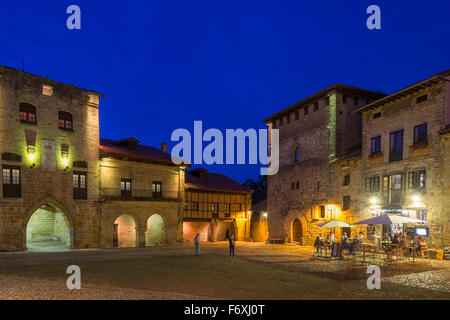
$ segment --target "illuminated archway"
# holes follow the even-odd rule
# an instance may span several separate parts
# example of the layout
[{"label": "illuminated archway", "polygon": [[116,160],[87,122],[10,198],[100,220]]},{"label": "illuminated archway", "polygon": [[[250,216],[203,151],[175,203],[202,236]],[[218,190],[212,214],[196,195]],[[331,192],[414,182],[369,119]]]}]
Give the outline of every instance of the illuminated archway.
[{"label": "illuminated archway", "polygon": [[131,216],[127,214],[123,214],[116,219],[114,223],[113,230],[113,247],[136,247],[136,225],[135,220]]},{"label": "illuminated archway", "polygon": [[145,245],[148,246],[161,245],[165,243],[165,224],[163,219],[160,215],[156,214],[153,214],[147,221],[147,226],[145,234]]},{"label": "illuminated archway", "polygon": [[69,249],[71,245],[71,239],[70,224],[66,215],[57,208],[49,204],[44,204],[37,209],[30,217],[27,223],[26,230],[26,248],[30,251],[63,251]]}]

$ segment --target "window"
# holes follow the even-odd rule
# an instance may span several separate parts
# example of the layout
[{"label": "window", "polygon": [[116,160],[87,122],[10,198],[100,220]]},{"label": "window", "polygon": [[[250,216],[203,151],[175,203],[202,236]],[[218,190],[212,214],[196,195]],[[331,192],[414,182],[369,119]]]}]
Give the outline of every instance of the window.
[{"label": "window", "polygon": [[320,213],[320,218],[325,218],[326,216],[325,206],[321,205],[320,207],[319,205]]},{"label": "window", "polygon": [[194,211],[198,211],[199,209],[199,202],[197,201],[192,201],[190,202],[191,206],[191,210]]},{"label": "window", "polygon": [[87,173],[83,172],[74,172],[73,175],[73,199],[78,199],[87,200]]},{"label": "window", "polygon": [[382,113],[380,112],[376,112],[375,114],[374,112],[373,119],[375,119],[380,118],[382,115]]},{"label": "window", "polygon": [[295,150],[294,157],[294,161],[299,161],[300,159],[300,149],[297,147]]},{"label": "window", "polygon": [[416,102],[416,103],[420,103],[426,101],[427,99],[427,94],[417,97]]},{"label": "window", "polygon": [[425,210],[418,210],[416,211],[417,217],[417,219],[421,220],[425,222],[427,221],[427,211]]},{"label": "window", "polygon": [[217,203],[213,203],[212,206],[212,215],[215,219],[216,218],[218,217],[219,209],[219,204]]},{"label": "window", "polygon": [[[314,103],[313,106],[313,111],[316,112],[319,110],[319,105],[318,103]],[[330,97],[327,97],[325,101],[326,105],[329,105],[330,104],[329,99],[330,101]]]},{"label": "window", "polygon": [[390,134],[390,152],[389,161],[391,162],[400,161],[402,160],[403,146],[403,129],[402,131],[398,131]]},{"label": "window", "polygon": [[423,171],[417,171],[409,172],[408,177],[408,187],[411,189],[420,189],[425,188],[426,177],[426,173],[423,169]]},{"label": "window", "polygon": [[314,102],[313,107],[314,105],[314,110],[318,110],[319,108],[319,103],[318,102]]},{"label": "window", "polygon": [[299,118],[299,112],[297,111],[294,112],[295,120],[298,120]]},{"label": "window", "polygon": [[156,182],[152,182],[152,197],[154,198],[158,198],[158,199],[162,198],[162,182],[158,181],[154,181]]},{"label": "window", "polygon": [[88,166],[87,162],[83,161],[74,161],[73,163],[73,167],[80,168],[88,168]]},{"label": "window", "polygon": [[10,166],[4,165],[2,169],[3,192],[3,198],[21,198],[21,171],[20,167],[16,166]]},{"label": "window", "polygon": [[397,204],[401,203],[403,190],[404,188],[404,179],[403,174],[392,174],[394,175],[389,175],[389,203],[392,204]]},{"label": "window", "polygon": [[381,152],[381,136],[379,136],[371,138],[371,154],[376,154]]},{"label": "window", "polygon": [[231,204],[225,204],[225,209],[224,213],[225,217],[230,217],[231,208]]},{"label": "window", "polygon": [[131,197],[131,193],[132,179],[121,179],[121,197],[124,199],[130,199]]},{"label": "window", "polygon": [[20,155],[13,153],[3,153],[2,156],[2,160],[11,161],[20,162],[22,161],[22,157]]},{"label": "window", "polygon": [[354,99],[354,105],[359,105],[359,97],[355,96]]},{"label": "window", "polygon": [[344,104],[347,103],[348,99],[349,98],[345,95],[344,94],[342,99],[344,100],[342,100]]},{"label": "window", "polygon": [[19,108],[20,113],[19,114],[20,118],[20,122],[32,124],[36,124],[37,122],[36,111],[36,107],[28,103],[20,103]]},{"label": "window", "polygon": [[241,203],[236,203],[235,206],[236,211],[241,211]]},{"label": "window", "polygon": [[366,192],[374,193],[375,192],[379,192],[380,190],[380,176],[375,176],[366,179]]},{"label": "window", "polygon": [[414,145],[423,144],[425,144],[427,141],[427,124],[425,123],[414,127],[414,142],[413,140]]},{"label": "window", "polygon": [[283,118],[280,118],[279,121],[279,126],[282,126],[283,124]]},{"label": "window", "polygon": [[290,123],[290,114],[288,114],[287,117],[287,123]]},{"label": "window", "polygon": [[291,187],[292,191],[295,187],[295,183],[293,182],[292,182]]},{"label": "window", "polygon": [[343,199],[343,203],[342,210],[345,211],[350,210],[351,201],[351,197],[349,196],[344,196]]},{"label": "window", "polygon": [[59,114],[59,119],[58,121],[59,129],[68,130],[73,130],[72,114],[68,112],[62,111],[60,111]]},{"label": "window", "polygon": [[344,178],[343,186],[347,186],[350,185],[350,175],[345,175]]},{"label": "window", "polygon": [[297,181],[296,185],[296,189],[299,189],[299,181]]},{"label": "window", "polygon": [[304,115],[308,115],[309,111],[309,107],[307,106],[305,106],[304,109]]}]

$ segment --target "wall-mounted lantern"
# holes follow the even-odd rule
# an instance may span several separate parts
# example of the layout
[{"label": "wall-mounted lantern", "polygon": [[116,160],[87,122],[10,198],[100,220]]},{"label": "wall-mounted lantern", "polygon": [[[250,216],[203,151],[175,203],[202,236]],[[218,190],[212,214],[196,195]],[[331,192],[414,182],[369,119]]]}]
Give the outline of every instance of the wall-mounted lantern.
[{"label": "wall-mounted lantern", "polygon": [[61,160],[64,167],[64,171],[67,171],[69,168],[68,164],[69,162],[69,146],[65,144],[61,144]]},{"label": "wall-mounted lantern", "polygon": [[36,150],[35,146],[28,145],[27,148],[28,160],[33,164],[29,167],[32,168],[33,168],[37,165],[35,163],[36,155]]}]

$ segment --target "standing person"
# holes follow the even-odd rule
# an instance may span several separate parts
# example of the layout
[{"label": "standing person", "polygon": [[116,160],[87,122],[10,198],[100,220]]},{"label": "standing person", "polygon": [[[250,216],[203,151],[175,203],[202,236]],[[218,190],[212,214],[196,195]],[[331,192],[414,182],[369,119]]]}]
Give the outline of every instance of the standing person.
[{"label": "standing person", "polygon": [[199,245],[200,247],[199,233],[197,233],[194,239],[195,247],[195,256],[199,256]]},{"label": "standing person", "polygon": [[335,236],[333,232],[330,232],[330,239],[331,243],[334,243],[335,241]]},{"label": "standing person", "polygon": [[229,238],[229,253],[230,257],[234,257],[235,245],[234,235],[231,235]]}]

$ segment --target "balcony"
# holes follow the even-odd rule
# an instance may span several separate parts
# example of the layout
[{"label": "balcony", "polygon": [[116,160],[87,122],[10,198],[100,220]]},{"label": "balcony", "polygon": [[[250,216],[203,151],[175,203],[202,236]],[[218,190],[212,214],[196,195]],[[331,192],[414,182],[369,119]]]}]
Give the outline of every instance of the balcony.
[{"label": "balcony", "polygon": [[137,189],[127,190],[126,191],[119,188],[101,188],[101,195],[104,199],[108,200],[125,201],[181,201],[180,193],[177,191],[172,191],[154,192],[151,190],[141,190]]}]

